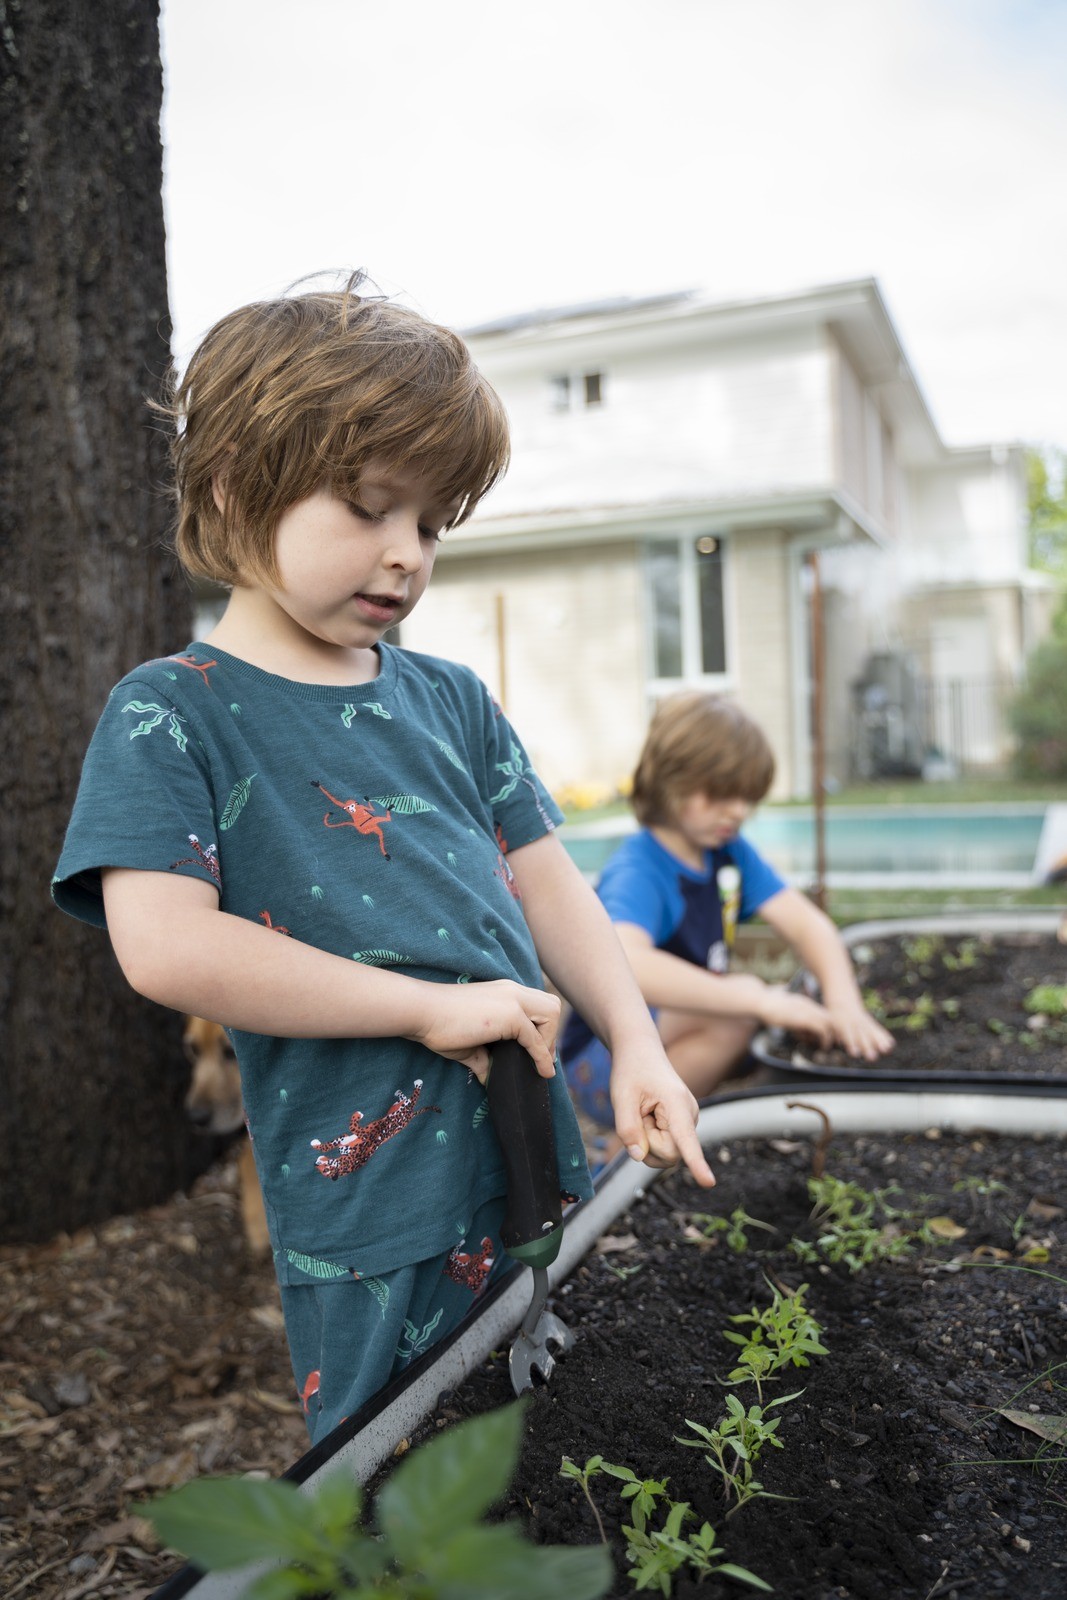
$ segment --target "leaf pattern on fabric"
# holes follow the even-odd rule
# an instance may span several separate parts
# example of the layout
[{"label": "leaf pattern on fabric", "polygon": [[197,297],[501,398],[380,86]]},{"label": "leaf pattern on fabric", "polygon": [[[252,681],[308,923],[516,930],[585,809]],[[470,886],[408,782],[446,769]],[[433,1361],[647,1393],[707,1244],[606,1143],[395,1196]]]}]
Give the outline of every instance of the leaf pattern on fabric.
[{"label": "leaf pattern on fabric", "polygon": [[524,766],[520,750],[517,745],[511,744],[511,758],[507,763],[495,763],[495,769],[505,775],[509,781],[497,794],[491,797],[490,804],[494,806],[510,796],[518,785],[524,774]]},{"label": "leaf pattern on fabric", "polygon": [[323,1280],[329,1280],[348,1276],[348,1270],[291,1249],[286,1249],[286,1256],[291,1264],[306,1275]]},{"label": "leaf pattern on fabric", "polygon": [[350,703],[346,703],[341,713],[341,719],[346,728],[350,728],[353,720],[358,713],[355,705]]},{"label": "leaf pattern on fabric", "polygon": [[144,718],[129,734],[130,741],[139,736],[146,736],[162,724],[164,720],[169,718],[168,732],[178,745],[183,754],[187,750],[188,739],[183,726],[184,720],[175,708],[162,706],[155,703],[132,700],[122,707],[123,713],[131,712]]},{"label": "leaf pattern on fabric", "polygon": [[221,830],[227,830],[235,825],[249,798],[253,781],[258,774],[253,773],[239,781],[232,790],[222,814],[219,825]]},{"label": "leaf pattern on fabric", "polygon": [[392,714],[383,707],[380,702],[367,702],[367,708],[376,716],[386,720],[392,720]]},{"label": "leaf pattern on fabric", "polygon": [[465,765],[452,746],[442,739],[432,736],[434,742],[449,761],[465,775],[469,775]]},{"label": "leaf pattern on fabric", "polygon": [[378,966],[394,964],[405,964],[411,959],[395,951],[380,949],[372,949],[352,953],[352,959],[367,965]]},{"label": "leaf pattern on fabric", "polygon": [[434,812],[438,810],[436,806],[418,796],[401,794],[388,796],[375,797],[372,803],[384,809],[389,810],[401,815],[409,815],[427,812]]},{"label": "leaf pattern on fabric", "polygon": [[409,1359],[426,1348],[443,1314],[443,1306],[431,1321],[426,1324],[420,1332],[409,1320],[405,1319],[404,1326],[404,1336],[397,1347],[397,1356],[402,1359]]},{"label": "leaf pattern on fabric", "polygon": [[376,1277],[366,1278],[353,1269],[353,1275],[357,1281],[361,1283],[374,1295],[380,1306],[382,1319],[384,1320],[390,1296],[389,1286],[380,1278]]},{"label": "leaf pattern on fabric", "polygon": [[483,1097],[480,1103],[476,1109],[472,1121],[472,1128],[478,1128],[487,1117],[489,1110],[489,1106],[488,1097]]}]

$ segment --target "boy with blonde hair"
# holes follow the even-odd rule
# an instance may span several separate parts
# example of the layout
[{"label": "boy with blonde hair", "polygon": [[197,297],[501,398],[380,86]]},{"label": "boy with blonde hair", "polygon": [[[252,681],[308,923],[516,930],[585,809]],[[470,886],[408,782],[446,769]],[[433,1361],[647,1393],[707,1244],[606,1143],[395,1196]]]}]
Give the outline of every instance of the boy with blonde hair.
[{"label": "boy with blonde hair", "polygon": [[[832,920],[780,877],[739,831],[745,820],[770,788],[776,763],[763,731],[734,700],[693,690],[668,697],[654,713],[634,776],[631,802],[641,829],[625,840],[603,869],[597,891],[614,925],[673,1066],[699,1099],[709,1094],[742,1059],[758,1026],[778,1026],[814,1036],[823,1047],[838,1042],[855,1057],[871,1060],[893,1047],[892,1036],[866,1011],[846,948]],[[736,924],[758,914],[781,936],[820,983],[822,1003],[749,975],[729,973],[729,957]],[[569,1017],[560,1046],[566,1072],[576,1102],[599,1123],[611,1125],[611,1051],[580,1012]]]},{"label": "boy with blonde hair", "polygon": [[121,967],[137,991],[177,1011],[218,1019],[232,1035],[266,1207],[296,1381],[313,1439],[318,1439],[459,1321],[504,1258],[498,1243],[506,1173],[483,1093],[494,1042],[517,1039],[552,1090],[559,1185],[573,1197],[591,1192],[581,1139],[554,1056],[560,1001],[543,988],[542,968],[612,1043],[619,1130],[634,1156],[661,1165],[684,1157],[701,1183],[713,1183],[694,1131],[695,1101],[670,1067],[607,918],[553,834],[560,817],[498,705],[470,670],[384,643],[426,590],[440,537],[469,516],[507,464],[509,434],[502,405],[455,335],[392,303],[359,293],[356,279],[343,292],[302,294],[241,308],[208,332],[169,401],[179,514],[177,546],[186,569],[231,587],[222,620],[203,638],[170,657],[138,666],[112,691],[88,753],[53,892],[63,910],[108,929]]}]

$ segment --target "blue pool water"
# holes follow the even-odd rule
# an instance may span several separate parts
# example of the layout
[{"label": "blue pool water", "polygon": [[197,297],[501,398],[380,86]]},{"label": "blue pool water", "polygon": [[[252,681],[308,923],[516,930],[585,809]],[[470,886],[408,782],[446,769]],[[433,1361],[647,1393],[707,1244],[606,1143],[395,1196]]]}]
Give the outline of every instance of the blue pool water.
[{"label": "blue pool water", "polygon": [[[1034,881],[1036,857],[1047,807],[1037,804],[1009,806],[996,805],[887,807],[829,807],[826,812],[826,879],[841,886],[889,884],[918,886],[929,882],[967,886],[1020,886]],[[803,883],[815,873],[815,823],[810,808],[767,808],[760,811],[745,825],[745,835],[788,880]],[[561,837],[582,871],[595,876],[632,825],[627,818],[608,824],[568,825]]]}]

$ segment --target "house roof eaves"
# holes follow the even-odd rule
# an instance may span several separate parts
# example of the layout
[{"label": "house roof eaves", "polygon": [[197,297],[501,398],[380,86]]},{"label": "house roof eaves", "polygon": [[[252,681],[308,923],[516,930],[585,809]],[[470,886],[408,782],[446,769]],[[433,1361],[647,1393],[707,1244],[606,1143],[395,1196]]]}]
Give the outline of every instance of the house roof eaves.
[{"label": "house roof eaves", "polygon": [[780,527],[798,535],[828,534],[827,542],[841,540],[843,521],[861,535],[880,545],[886,537],[850,498],[836,491],[784,491],[778,494],[716,499],[691,499],[580,507],[561,507],[480,520],[452,531],[442,544],[440,555],[445,558],[553,548],[576,543],[595,544],[662,533],[682,532],[695,524],[707,531],[740,532],[753,527]]}]

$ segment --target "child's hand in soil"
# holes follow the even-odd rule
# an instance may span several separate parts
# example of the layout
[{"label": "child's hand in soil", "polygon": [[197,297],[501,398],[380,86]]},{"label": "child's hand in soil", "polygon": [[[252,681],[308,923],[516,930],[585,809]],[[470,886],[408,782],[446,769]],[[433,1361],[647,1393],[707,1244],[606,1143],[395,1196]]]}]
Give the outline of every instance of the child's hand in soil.
[{"label": "child's hand in soil", "polygon": [[636,1048],[616,1045],[613,1056],[610,1090],[617,1134],[633,1159],[655,1168],[669,1167],[683,1161],[698,1184],[709,1189],[716,1184],[695,1130],[699,1108],[695,1097],[670,1064],[656,1040],[655,1044]]},{"label": "child's hand in soil", "polygon": [[819,1002],[776,985],[766,985],[761,1000],[759,1019],[763,1025],[814,1037],[823,1048],[830,1046],[835,1038],[834,1022],[830,1012]]},{"label": "child's hand in soil", "polygon": [[894,1048],[896,1040],[866,1009],[858,998],[854,1003],[847,1002],[830,1006],[828,1013],[832,1024],[834,1041],[842,1047],[851,1058],[873,1061]]}]

